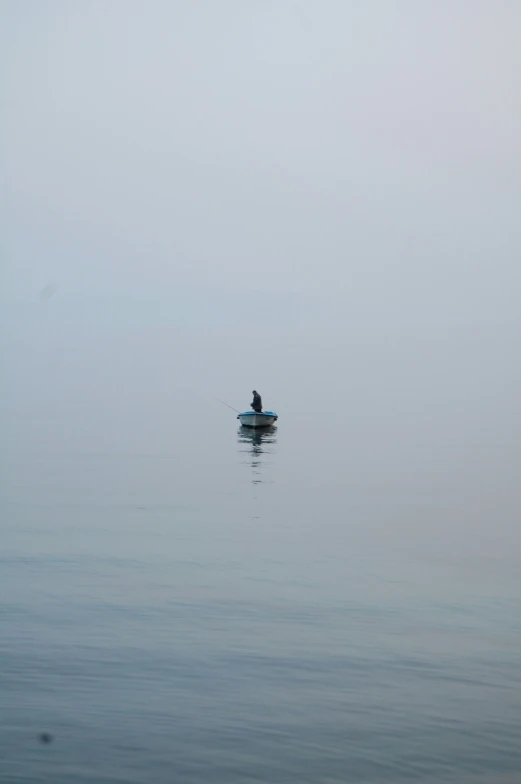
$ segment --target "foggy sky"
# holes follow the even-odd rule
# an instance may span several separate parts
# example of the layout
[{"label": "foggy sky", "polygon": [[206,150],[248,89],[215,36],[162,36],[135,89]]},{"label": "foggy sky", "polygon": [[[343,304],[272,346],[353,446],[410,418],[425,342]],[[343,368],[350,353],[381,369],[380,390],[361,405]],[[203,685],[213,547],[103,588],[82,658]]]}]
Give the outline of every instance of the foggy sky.
[{"label": "foggy sky", "polygon": [[186,287],[203,285],[211,291],[262,291],[321,298],[353,313],[367,312],[374,320],[408,312],[412,319],[502,321],[518,318],[521,185],[521,55],[518,43],[521,7],[515,0],[425,2],[273,0],[172,0],[6,1],[2,2],[3,153],[7,182],[4,301],[34,301],[50,281],[59,286],[60,299],[176,297]]},{"label": "foggy sky", "polygon": [[[2,361],[6,370],[2,404],[9,497],[17,501],[97,499],[99,476],[121,504],[133,486],[137,503],[178,502],[199,479],[236,490],[235,415],[216,400],[246,409],[253,387],[281,417],[276,487],[294,503],[337,506],[342,526],[347,506],[389,538],[403,526],[408,538],[443,535],[443,548],[459,533],[463,549],[477,541],[481,551],[519,552],[519,328],[521,176],[520,3],[504,1],[388,2],[227,0],[178,2],[119,0],[1,2],[2,152],[7,185],[2,236]],[[165,468],[144,470],[140,455],[171,455]],[[135,461],[132,484],[120,464],[122,456]],[[103,462],[85,470],[87,456]]]}]

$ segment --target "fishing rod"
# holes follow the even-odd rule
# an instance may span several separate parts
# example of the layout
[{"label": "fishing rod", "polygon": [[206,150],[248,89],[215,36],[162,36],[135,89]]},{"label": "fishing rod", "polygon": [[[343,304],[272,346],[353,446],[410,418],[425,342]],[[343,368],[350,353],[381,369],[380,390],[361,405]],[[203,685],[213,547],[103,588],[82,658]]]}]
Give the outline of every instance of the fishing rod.
[{"label": "fishing rod", "polygon": [[224,402],[224,401],[218,399],[218,402],[222,402],[221,403],[237,413],[242,413],[238,411],[238,410]]}]

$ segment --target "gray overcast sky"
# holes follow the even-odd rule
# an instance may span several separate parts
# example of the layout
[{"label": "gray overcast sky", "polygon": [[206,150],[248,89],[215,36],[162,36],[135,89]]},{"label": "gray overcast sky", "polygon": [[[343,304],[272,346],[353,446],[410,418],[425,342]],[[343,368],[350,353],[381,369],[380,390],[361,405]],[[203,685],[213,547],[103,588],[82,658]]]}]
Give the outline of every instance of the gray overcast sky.
[{"label": "gray overcast sky", "polygon": [[[301,499],[304,485],[339,509],[371,501],[367,514],[383,532],[400,530],[406,497],[409,530],[417,536],[418,511],[435,539],[439,522],[470,542],[487,530],[486,542],[506,550],[518,539],[520,454],[519,359],[521,269],[521,0],[475,0],[141,0],[1,0],[2,136],[7,178],[3,311],[0,347],[6,366],[3,410],[8,451],[22,455],[9,474],[15,491],[34,500],[27,475],[46,493],[55,481],[56,498],[78,498],[89,479],[81,464],[47,473],[29,465],[26,454],[174,455],[180,466],[174,480],[169,467],[137,476],[147,500],[174,496],[218,464],[236,419],[215,398],[246,408],[254,386],[281,416],[280,483]],[[108,470],[107,487],[123,482],[119,459]],[[60,288],[44,302],[39,294],[52,281]],[[214,475],[231,482],[226,460]]]},{"label": "gray overcast sky", "polygon": [[60,297],[165,296],[189,284],[342,297],[349,307],[371,297],[377,312],[385,302],[418,313],[431,309],[478,319],[515,318],[518,310],[521,206],[521,4],[516,0],[362,0],[37,0],[2,1],[3,143],[8,185],[4,300],[34,300],[50,279],[60,285]]}]

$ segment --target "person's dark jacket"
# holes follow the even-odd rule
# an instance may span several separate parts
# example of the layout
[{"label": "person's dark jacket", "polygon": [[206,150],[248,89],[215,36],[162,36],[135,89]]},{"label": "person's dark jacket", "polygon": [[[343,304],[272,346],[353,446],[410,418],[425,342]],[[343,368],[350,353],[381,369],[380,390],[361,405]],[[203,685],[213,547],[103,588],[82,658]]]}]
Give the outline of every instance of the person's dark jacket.
[{"label": "person's dark jacket", "polygon": [[252,409],[257,412],[262,412],[262,402],[261,397],[258,393],[254,393],[253,400],[251,404]]}]

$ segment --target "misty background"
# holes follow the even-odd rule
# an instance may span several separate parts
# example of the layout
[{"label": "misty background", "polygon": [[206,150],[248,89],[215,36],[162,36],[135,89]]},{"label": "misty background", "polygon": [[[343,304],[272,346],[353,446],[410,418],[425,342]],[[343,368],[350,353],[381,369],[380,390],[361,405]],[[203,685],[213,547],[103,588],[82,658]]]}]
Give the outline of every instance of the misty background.
[{"label": "misty background", "polygon": [[388,3],[312,2],[93,2],[2,3],[3,166],[5,179],[2,306],[8,450],[31,448],[129,450],[167,447],[181,415],[201,430],[228,416],[215,397],[243,410],[255,385],[288,426],[305,421],[317,445],[332,447],[336,473],[344,474],[334,444],[345,444],[361,475],[382,457],[389,477],[403,470],[411,484],[429,472],[417,459],[441,461],[452,483],[467,476],[467,500],[482,509],[482,494],[511,520],[519,510],[516,484],[520,466],[519,283],[521,176],[519,5],[515,2]]},{"label": "misty background", "polygon": [[[435,3],[331,0],[149,0],[0,1],[2,211],[1,314],[3,469],[3,671],[9,694],[5,724],[10,774],[43,781],[86,781],[95,769],[103,783],[134,769],[117,744],[133,737],[143,756],[168,767],[172,746],[162,744],[163,719],[191,730],[175,753],[183,781],[208,780],[189,765],[202,754],[211,770],[220,769],[222,742],[241,745],[245,756],[222,780],[245,782],[259,764],[257,780],[303,780],[295,759],[306,760],[313,781],[342,781],[347,764],[361,781],[441,781],[455,770],[458,782],[510,782],[521,764],[515,740],[521,709],[514,689],[519,680],[521,401],[520,339],[521,173],[521,5],[515,0],[454,0]],[[254,387],[279,417],[276,435],[258,443],[238,433],[235,414],[218,401],[247,410]],[[25,733],[32,726],[70,735],[68,769],[33,752]],[[346,650],[383,666],[362,685],[338,664]],[[353,746],[340,737],[344,696],[355,712]],[[228,678],[230,707],[200,702]],[[109,655],[126,676],[105,690]],[[147,764],[146,781],[171,781],[168,774]],[[182,676],[170,669],[172,650],[184,660]],[[309,657],[310,676],[299,676],[299,655]],[[411,741],[426,768],[410,761]],[[69,697],[57,696],[64,671]],[[92,751],[74,745],[84,732]],[[230,732],[213,748],[212,732]],[[448,671],[429,681],[430,666]],[[401,651],[407,663],[393,670]]]}]

